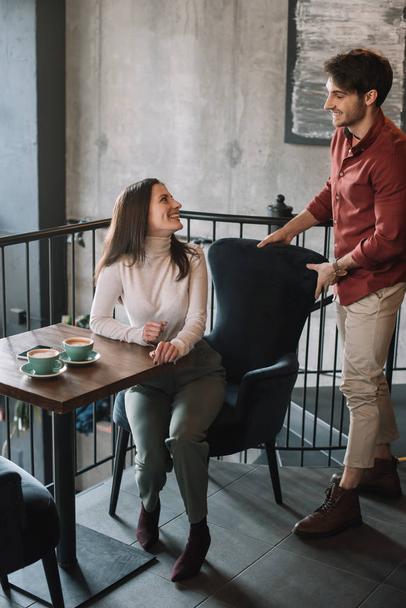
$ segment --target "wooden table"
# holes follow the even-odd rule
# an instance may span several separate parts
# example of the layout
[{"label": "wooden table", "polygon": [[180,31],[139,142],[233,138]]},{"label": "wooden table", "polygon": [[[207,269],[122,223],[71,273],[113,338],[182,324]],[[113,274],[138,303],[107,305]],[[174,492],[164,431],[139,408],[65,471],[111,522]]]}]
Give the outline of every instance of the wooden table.
[{"label": "wooden table", "polygon": [[[24,401],[51,411],[53,418],[54,496],[60,518],[61,536],[57,551],[59,564],[72,573],[78,570],[83,578],[83,569],[78,567],[78,553],[80,567],[80,552],[77,545],[75,508],[75,418],[74,411],[77,407],[82,406],[134,385],[150,376],[154,367],[148,354],[149,348],[100,337],[93,334],[88,330],[61,324],[57,324],[5,338],[0,340],[0,394]],[[89,365],[68,367],[67,371],[54,378],[46,379],[35,379],[22,374],[19,369],[24,362],[16,358],[16,354],[39,344],[47,345],[62,349],[62,340],[74,336],[94,337],[94,349],[100,353],[101,359]],[[86,581],[89,594],[71,602],[67,601],[68,590],[62,579],[66,606],[77,606],[103,590]],[[129,574],[122,571],[114,574],[114,564],[120,561],[116,552],[108,561],[108,573],[112,575],[102,588],[106,588]],[[98,545],[105,539],[111,552],[111,539],[93,531],[86,529],[86,544],[92,532]],[[128,552],[129,546],[113,540]],[[97,553],[104,553],[100,546]],[[106,570],[102,568],[104,580]],[[77,598],[77,588],[73,595]]]}]

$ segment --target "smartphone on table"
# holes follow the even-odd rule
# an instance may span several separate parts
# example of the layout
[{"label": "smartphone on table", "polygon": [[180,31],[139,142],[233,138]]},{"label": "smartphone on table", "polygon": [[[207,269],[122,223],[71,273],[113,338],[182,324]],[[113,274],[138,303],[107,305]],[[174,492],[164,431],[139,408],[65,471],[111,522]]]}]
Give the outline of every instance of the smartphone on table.
[{"label": "smartphone on table", "polygon": [[35,349],[48,349],[52,348],[51,346],[47,345],[36,345],[22,352],[17,355],[17,358],[20,359],[28,361],[27,353]]}]

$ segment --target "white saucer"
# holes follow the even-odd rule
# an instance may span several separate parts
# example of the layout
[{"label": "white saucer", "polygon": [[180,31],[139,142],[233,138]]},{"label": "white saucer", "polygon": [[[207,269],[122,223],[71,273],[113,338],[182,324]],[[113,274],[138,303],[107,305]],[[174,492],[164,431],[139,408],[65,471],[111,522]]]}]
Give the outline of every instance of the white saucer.
[{"label": "white saucer", "polygon": [[71,365],[87,365],[99,360],[101,356],[99,352],[92,350],[91,352],[85,360],[81,361],[77,361],[71,360],[69,356],[65,351],[61,352],[60,357],[59,357],[62,362]]},{"label": "white saucer", "polygon": [[55,369],[52,373],[44,374],[39,374],[34,370],[29,362],[24,364],[20,367],[20,371],[31,378],[35,378],[42,379],[55,377],[61,374],[67,370],[67,366],[63,363],[58,360],[55,365]]}]

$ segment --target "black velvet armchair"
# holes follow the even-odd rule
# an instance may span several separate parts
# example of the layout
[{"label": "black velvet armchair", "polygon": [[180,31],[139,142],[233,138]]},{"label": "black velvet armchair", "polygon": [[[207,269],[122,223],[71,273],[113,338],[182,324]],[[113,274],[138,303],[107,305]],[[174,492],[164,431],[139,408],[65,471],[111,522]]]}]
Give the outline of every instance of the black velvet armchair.
[{"label": "black velvet armchair", "polygon": [[[229,238],[216,241],[210,248],[208,257],[216,295],[216,312],[214,328],[205,339],[221,354],[227,377],[226,397],[222,410],[208,431],[210,456],[223,456],[261,445],[265,446],[276,502],[281,504],[282,498],[275,449],[275,438],[281,429],[298,372],[297,347],[306,318],[313,307],[317,274],[305,268],[307,263],[323,263],[326,259],[317,253],[297,246],[274,245],[258,249],[256,240]],[[114,515],[116,507],[130,431],[124,408],[124,390],[115,399],[113,418],[119,429],[109,514]]]},{"label": "black velvet armchair", "polygon": [[55,504],[48,490],[38,481],[25,471],[7,459],[0,456],[0,580],[4,593],[8,596],[9,588],[8,574],[25,567],[41,559],[45,572],[53,607],[58,608],[64,608],[64,603],[56,558],[54,550],[59,540],[59,522]]}]

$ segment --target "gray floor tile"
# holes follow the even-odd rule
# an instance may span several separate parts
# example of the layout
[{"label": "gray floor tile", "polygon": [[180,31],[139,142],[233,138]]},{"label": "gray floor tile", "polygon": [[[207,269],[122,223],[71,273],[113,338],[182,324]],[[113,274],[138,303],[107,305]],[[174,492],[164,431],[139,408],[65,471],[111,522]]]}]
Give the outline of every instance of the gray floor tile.
[{"label": "gray floor tile", "polygon": [[16,591],[12,590],[10,593],[10,599],[0,593],[0,608],[21,608],[21,607],[25,608],[33,604],[33,600]]},{"label": "gray floor tile", "polygon": [[360,608],[405,608],[406,604],[406,593],[404,593],[387,585],[380,585],[370,596],[367,600],[360,605]]},{"label": "gray floor tile", "polygon": [[395,527],[388,523],[372,519],[364,518],[364,525],[347,531],[334,537],[316,540],[304,540],[293,534],[283,541],[280,547],[303,557],[308,557],[324,563],[371,579],[376,582],[382,582],[406,557],[406,528]]},{"label": "gray floor tile", "polygon": [[[76,503],[77,523],[84,525],[118,540],[132,544],[135,540],[135,529],[140,508],[140,503],[139,498],[125,491],[120,492],[118,507],[114,518],[108,515],[108,508],[110,497],[110,489],[108,484],[101,484],[78,495]],[[163,524],[177,516],[179,512],[174,511],[163,506],[161,513],[160,523]]]},{"label": "gray floor tile", "polygon": [[[169,582],[163,578],[155,575],[150,570],[127,581],[103,596],[91,602],[90,606],[100,608],[123,608],[127,607],[146,608],[192,608],[200,604],[205,596],[193,590]],[[40,604],[35,604],[35,608],[45,608]]]},{"label": "gray floor tile", "polygon": [[360,603],[373,589],[375,585],[372,581],[347,573],[306,558],[302,558],[299,563],[295,556],[282,549],[276,548],[262,558],[240,575],[222,588],[214,597],[209,598],[201,604],[201,608],[218,608],[222,607],[247,608],[325,608],[357,608]]},{"label": "gray floor tile", "polygon": [[197,605],[204,599],[204,595],[180,585],[176,585],[159,576],[157,576],[151,571],[127,582],[97,601],[97,608],[115,608],[129,606],[135,606],[138,608],[191,608]]},{"label": "gray floor tile", "polygon": [[[385,584],[395,587],[400,590],[406,593],[406,559],[393,571],[385,581]],[[406,602],[405,605],[406,607]]]},{"label": "gray floor tile", "polygon": [[401,462],[399,465],[398,470],[402,485],[403,495],[401,498],[395,499],[386,498],[372,495],[364,494],[361,497],[362,511],[368,516],[385,521],[389,521],[394,525],[406,526],[406,463]]},{"label": "gray floor tile", "polygon": [[10,590],[10,598],[5,597],[0,587],[0,608],[27,608],[34,604],[35,600],[25,595],[20,592],[13,589]]},{"label": "gray floor tile", "polygon": [[383,521],[390,522],[395,526],[406,526],[406,496],[396,499],[383,498],[365,494],[360,497],[362,513],[365,516]]},{"label": "gray floor tile", "polygon": [[209,496],[232,483],[238,479],[244,476],[249,472],[257,468],[257,465],[250,464],[230,463],[231,462],[218,461],[215,459],[210,459],[209,472],[209,477],[208,494]]},{"label": "gray floor tile", "polygon": [[[239,531],[244,534],[274,544],[289,534],[295,522],[316,505],[323,495],[323,490],[332,472],[325,469],[314,469],[311,475],[303,473],[303,469],[281,469],[281,479],[283,498],[283,506],[275,503],[269,472],[267,466],[259,465],[256,469],[229,485],[221,492],[209,498],[209,517],[210,521],[220,526]],[[309,487],[316,486],[316,491],[309,493]]]},{"label": "gray floor tile", "polygon": [[[187,587],[209,595],[251,564],[270,549],[269,544],[245,536],[236,532],[210,524],[212,543],[205,563],[199,576],[183,583]],[[185,514],[165,525],[160,531],[160,543],[156,552],[158,563],[154,565],[154,572],[169,580],[174,562],[183,550],[188,536],[189,524]]]}]

